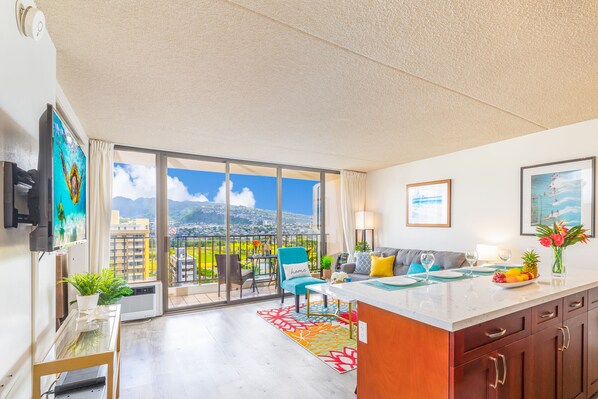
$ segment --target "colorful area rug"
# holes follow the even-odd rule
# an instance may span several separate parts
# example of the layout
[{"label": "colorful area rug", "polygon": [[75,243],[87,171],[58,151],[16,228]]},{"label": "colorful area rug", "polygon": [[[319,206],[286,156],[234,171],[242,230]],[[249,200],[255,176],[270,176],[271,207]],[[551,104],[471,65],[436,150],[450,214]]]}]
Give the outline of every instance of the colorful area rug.
[{"label": "colorful area rug", "polygon": [[[357,344],[355,339],[349,339],[349,324],[333,317],[315,316],[306,317],[306,305],[302,305],[299,313],[295,313],[295,305],[287,307],[258,311],[258,315],[340,373],[344,373],[356,369],[357,365]],[[317,313],[332,313],[336,311],[336,305],[330,303],[326,312],[321,301],[311,303],[311,312]],[[346,305],[341,303],[341,316],[348,319],[348,310]],[[357,334],[356,329],[357,312],[353,310],[354,330],[354,338]]]}]

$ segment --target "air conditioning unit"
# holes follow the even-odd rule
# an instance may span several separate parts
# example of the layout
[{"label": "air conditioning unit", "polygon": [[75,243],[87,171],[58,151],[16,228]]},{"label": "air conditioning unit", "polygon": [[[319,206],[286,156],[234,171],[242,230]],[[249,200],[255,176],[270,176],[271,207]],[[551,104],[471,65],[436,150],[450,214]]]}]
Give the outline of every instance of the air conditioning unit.
[{"label": "air conditioning unit", "polygon": [[122,298],[120,303],[121,305],[121,315],[122,321],[136,320],[155,317],[163,315],[162,298],[162,284],[159,280],[155,282],[148,282],[136,284],[130,284],[134,294]]}]

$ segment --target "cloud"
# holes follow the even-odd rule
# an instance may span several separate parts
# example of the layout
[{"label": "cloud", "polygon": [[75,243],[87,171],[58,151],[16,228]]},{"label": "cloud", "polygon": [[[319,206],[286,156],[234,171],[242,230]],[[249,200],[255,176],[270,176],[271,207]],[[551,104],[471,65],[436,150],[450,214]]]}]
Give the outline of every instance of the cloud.
[{"label": "cloud", "polygon": [[[230,184],[230,204],[234,206],[242,206],[250,208],[254,208],[256,201],[253,192],[249,188],[245,187],[239,192],[233,192],[233,182],[231,179]],[[227,182],[223,181],[214,199],[214,203],[226,203],[226,183]]]},{"label": "cloud", "polygon": [[[117,166],[114,168],[113,191],[113,197],[119,196],[132,199],[145,198],[156,198],[156,173],[154,167],[135,165],[126,165],[124,166]],[[201,193],[191,194],[183,182],[176,177],[167,176],[168,200],[181,201],[208,202],[208,198]]]}]

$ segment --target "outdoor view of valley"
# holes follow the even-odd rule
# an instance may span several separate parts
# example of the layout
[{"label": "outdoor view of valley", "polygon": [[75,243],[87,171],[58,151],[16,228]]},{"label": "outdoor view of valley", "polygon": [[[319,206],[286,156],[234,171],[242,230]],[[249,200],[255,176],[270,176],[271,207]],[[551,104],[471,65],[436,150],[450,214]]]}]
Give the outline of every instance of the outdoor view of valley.
[{"label": "outdoor view of valley", "polygon": [[[225,223],[226,205],[218,203],[189,201],[180,201],[168,200],[168,214],[169,227],[176,229],[176,235],[225,235]],[[251,208],[243,206],[231,206],[231,234],[235,235],[244,234],[276,234],[276,211],[267,209]],[[146,218],[150,220],[150,231],[155,228],[154,221],[156,217],[156,198],[141,198],[133,199],[116,196],[113,200],[113,209],[120,211],[120,218]],[[313,215],[309,215],[287,212],[282,212],[283,234],[306,233],[315,233],[313,223]]]},{"label": "outdoor view of valley", "polygon": [[[273,281],[275,274],[271,257],[282,246],[303,246],[307,249],[311,268],[317,270],[320,239],[319,225],[320,211],[320,181],[301,178],[282,178],[282,242],[278,242],[277,229],[277,177],[252,174],[231,174],[228,197],[226,191],[226,174],[217,172],[167,168],[167,202],[169,257],[169,286],[174,287],[218,282],[219,276],[216,255],[226,253],[226,221],[227,197],[230,202],[230,240],[229,253],[238,255],[244,269],[253,271],[257,280]],[[116,163],[114,169],[111,233],[111,262],[115,273],[131,281],[153,280],[157,275],[156,245],[157,241],[156,220],[158,205],[156,195],[156,169],[150,166]]]}]

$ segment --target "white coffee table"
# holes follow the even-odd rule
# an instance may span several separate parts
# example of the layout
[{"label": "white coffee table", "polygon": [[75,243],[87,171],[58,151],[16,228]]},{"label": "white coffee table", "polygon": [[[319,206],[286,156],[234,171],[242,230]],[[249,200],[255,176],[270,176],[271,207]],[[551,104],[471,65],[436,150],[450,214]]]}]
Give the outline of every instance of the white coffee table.
[{"label": "white coffee table", "polygon": [[[306,286],[307,294],[306,292],[307,300],[307,316],[309,317],[313,316],[334,317],[339,320],[346,322],[349,326],[349,338],[353,340],[353,335],[354,323],[352,319],[352,313],[356,303],[356,299],[348,296],[345,294],[339,294],[330,290],[330,283],[323,284],[314,284]],[[328,298],[337,302],[337,310],[333,313],[311,313],[311,306],[310,293],[311,291],[323,294],[325,306],[327,309],[327,302]],[[340,303],[342,302],[347,303],[348,307],[348,318],[340,316]]]}]

